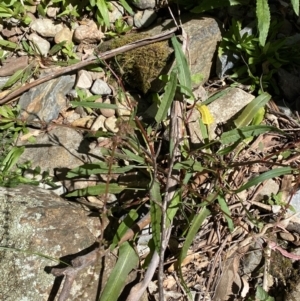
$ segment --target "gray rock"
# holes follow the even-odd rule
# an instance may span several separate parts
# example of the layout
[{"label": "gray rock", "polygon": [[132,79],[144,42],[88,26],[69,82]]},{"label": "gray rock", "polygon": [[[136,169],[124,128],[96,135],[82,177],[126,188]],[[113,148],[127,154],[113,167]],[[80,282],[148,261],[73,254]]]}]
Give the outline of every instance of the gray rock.
[{"label": "gray rock", "polygon": [[137,1],[133,1],[132,4],[136,7],[143,10],[144,9],[154,8],[156,5],[156,0],[135,0]]},{"label": "gray rock", "polygon": [[49,42],[46,40],[42,38],[38,35],[36,33],[32,33],[27,37],[28,39],[31,43],[33,47],[33,49],[37,49],[37,50],[42,56],[46,56],[47,55],[49,51],[51,46]]},{"label": "gray rock", "polygon": [[146,28],[150,26],[156,19],[157,18],[157,14],[152,10],[143,10],[145,11],[140,11],[135,14],[134,17],[134,25],[138,28]]},{"label": "gray rock", "polygon": [[111,94],[112,90],[111,89],[106,82],[100,79],[96,79],[91,88],[91,92],[96,95],[107,95]]},{"label": "gray rock", "polygon": [[63,30],[63,25],[61,24],[54,24],[52,20],[48,19],[36,19],[30,24],[30,28],[40,34],[41,36],[46,37],[54,37],[58,31],[59,32],[62,28]]},{"label": "gray rock", "polygon": [[[188,43],[189,54],[188,52],[191,67],[191,71],[192,75],[199,74],[203,75],[203,80],[199,83],[195,84],[194,87],[195,87],[202,83],[206,82],[210,75],[213,60],[216,53],[218,43],[221,39],[221,34],[220,27],[215,19],[209,17],[205,17],[193,14],[182,15],[182,21],[183,27],[187,34],[189,38],[189,45]],[[155,34],[174,27],[174,22],[171,20],[166,20],[163,24],[156,27],[148,31],[151,34]]]},{"label": "gray rock", "polygon": [[[55,295],[51,294],[61,287],[60,282],[55,281],[55,277],[49,273],[51,268],[59,263],[51,259],[59,259],[70,264],[70,259],[76,258],[79,252],[88,253],[87,249],[94,245],[100,229],[99,218],[90,216],[88,212],[79,207],[64,200],[51,192],[33,186],[20,186],[16,188],[0,188],[0,220],[4,223],[0,229],[0,244],[9,249],[0,249],[1,274],[0,289],[0,299],[8,301],[24,300],[37,301],[54,299]],[[115,262],[114,255],[108,255],[103,260],[106,270],[101,272],[100,262],[83,270],[77,276],[68,300],[81,300],[92,301],[96,300],[97,290],[98,285],[104,285]]]},{"label": "gray rock", "polygon": [[57,118],[59,114],[66,106],[66,102],[65,95],[71,90],[74,85],[75,81],[75,76],[67,75],[49,81],[33,88],[29,91],[23,94],[20,99],[19,104],[21,108],[21,112],[20,116],[26,120],[31,121],[35,120],[47,123]]},{"label": "gray rock", "polygon": [[47,134],[37,136],[34,144],[27,142],[20,142],[19,145],[25,145],[25,150],[20,159],[20,163],[29,160],[32,162],[32,169],[40,165],[41,171],[45,171],[49,170],[50,175],[56,175],[59,179],[64,179],[65,172],[69,169],[71,169],[83,164],[91,161],[93,159],[88,155],[89,151],[89,142],[83,139],[82,134],[78,133],[75,129],[57,126],[49,130]]},{"label": "gray rock", "polygon": [[8,80],[9,80],[10,76],[5,76],[7,77],[0,77],[0,89],[5,85]]},{"label": "gray rock", "polygon": [[84,89],[90,89],[93,83],[92,77],[90,73],[88,71],[84,70],[79,70],[77,80],[76,87]]}]

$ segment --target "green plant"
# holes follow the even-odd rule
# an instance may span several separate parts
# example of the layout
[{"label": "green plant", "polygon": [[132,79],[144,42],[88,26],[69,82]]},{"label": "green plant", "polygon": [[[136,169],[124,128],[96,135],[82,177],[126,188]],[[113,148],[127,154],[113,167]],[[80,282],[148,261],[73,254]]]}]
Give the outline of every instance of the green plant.
[{"label": "green plant", "polygon": [[262,92],[271,86],[276,93],[278,90],[276,83],[274,79],[274,75],[280,67],[290,64],[300,64],[300,53],[293,47],[289,47],[286,42],[286,39],[275,39],[277,30],[280,25],[277,21],[272,22],[272,33],[264,46],[261,46],[258,39],[253,35],[246,32],[241,35],[242,26],[241,22],[233,19],[230,28],[224,35],[219,48],[219,56],[230,53],[236,55],[240,60],[233,69],[234,73],[230,76],[236,79],[240,83],[250,85],[253,92],[256,88],[260,88]]},{"label": "green plant", "polygon": [[35,5],[29,1],[25,1],[25,4],[21,1],[15,0],[12,0],[8,1],[1,1],[0,6],[0,20],[2,20],[6,18],[10,18],[12,17],[17,19],[21,21],[23,24],[28,25],[32,21],[30,17],[26,14],[26,5]]},{"label": "green plant", "polygon": [[[228,7],[236,5],[250,5],[252,1],[248,0],[228,0],[224,1],[216,0],[197,0],[197,2],[177,0],[175,0],[184,5],[194,13],[201,13],[217,8]],[[255,9],[257,22],[257,27],[259,32],[259,36],[258,40],[260,45],[264,46],[267,40],[268,34],[269,34],[271,18],[270,9],[269,5],[268,0],[255,0],[256,5]],[[299,0],[291,0],[292,7],[297,16],[299,15]]]}]

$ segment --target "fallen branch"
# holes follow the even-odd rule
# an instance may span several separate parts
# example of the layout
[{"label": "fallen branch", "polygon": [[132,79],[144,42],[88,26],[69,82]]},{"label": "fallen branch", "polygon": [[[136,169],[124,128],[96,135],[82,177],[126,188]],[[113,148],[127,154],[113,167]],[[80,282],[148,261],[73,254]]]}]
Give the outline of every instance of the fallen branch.
[{"label": "fallen branch", "polygon": [[19,96],[30,89],[38,85],[48,81],[64,74],[71,73],[78,70],[82,68],[99,62],[100,59],[105,60],[113,57],[117,55],[133,49],[168,39],[174,35],[177,30],[176,28],[166,31],[152,37],[148,37],[128,44],[121,47],[91,56],[87,59],[81,62],[76,63],[71,66],[65,67],[58,70],[39,79],[27,84],[12,92],[5,97],[0,100],[0,105],[6,103],[11,100]]}]

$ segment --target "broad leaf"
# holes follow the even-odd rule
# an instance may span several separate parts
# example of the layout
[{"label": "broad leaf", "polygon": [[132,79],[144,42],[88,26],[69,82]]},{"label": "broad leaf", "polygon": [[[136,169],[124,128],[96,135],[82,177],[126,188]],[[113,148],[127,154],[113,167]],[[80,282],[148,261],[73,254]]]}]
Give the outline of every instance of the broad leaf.
[{"label": "broad leaf", "polygon": [[78,106],[90,108],[95,108],[102,109],[100,108],[107,109],[115,109],[119,108],[115,104],[101,103],[87,102],[83,101],[79,102],[75,101],[71,101],[72,106],[76,107]]},{"label": "broad leaf", "polygon": [[[182,50],[181,45],[178,41],[176,37],[172,37],[171,40],[174,48],[176,61],[176,65],[178,69],[178,77],[180,85],[185,86],[188,90],[192,90],[192,83],[190,71],[186,57]],[[180,89],[182,93],[185,93],[185,90],[181,88],[182,89]]]},{"label": "broad leaf", "polygon": [[124,242],[120,247],[118,260],[110,275],[100,298],[100,301],[108,301],[117,300],[123,289],[128,275],[132,269],[136,267],[139,259],[134,249],[128,242]]},{"label": "broad leaf", "polygon": [[96,4],[99,11],[103,19],[105,25],[109,28],[110,26],[109,17],[109,13],[107,5],[105,1],[106,0],[97,0]]},{"label": "broad leaf", "polygon": [[16,163],[24,151],[25,150],[25,146],[19,147],[14,146],[9,152],[4,159],[2,163],[2,168],[1,166],[2,171],[0,171],[4,174],[10,170]]},{"label": "broad leaf", "polygon": [[292,5],[293,9],[297,16],[299,16],[299,0],[291,0]]},{"label": "broad leaf", "polygon": [[263,93],[257,97],[250,102],[244,109],[240,115],[234,122],[237,128],[244,127],[242,126],[247,126],[252,120],[255,116],[259,109],[267,104],[267,103],[271,98],[271,96],[267,93]]},{"label": "broad leaf", "polygon": [[259,41],[262,46],[264,46],[265,45],[269,30],[270,26],[270,22],[271,18],[268,0],[256,0],[256,9],[257,25],[259,32]]}]

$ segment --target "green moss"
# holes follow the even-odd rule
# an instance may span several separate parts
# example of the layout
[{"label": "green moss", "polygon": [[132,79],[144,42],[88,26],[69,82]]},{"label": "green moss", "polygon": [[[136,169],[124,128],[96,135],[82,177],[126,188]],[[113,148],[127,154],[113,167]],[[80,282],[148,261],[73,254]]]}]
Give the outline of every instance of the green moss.
[{"label": "green moss", "polygon": [[[137,48],[126,52],[115,57],[113,61],[113,67],[127,84],[134,88],[136,88],[145,93],[150,89],[152,81],[154,81],[160,74],[163,68],[166,67],[170,53],[170,49],[168,45],[168,41],[162,41]],[[114,49],[147,37],[150,35],[144,34],[129,34],[113,40],[109,43],[106,49]]]}]

